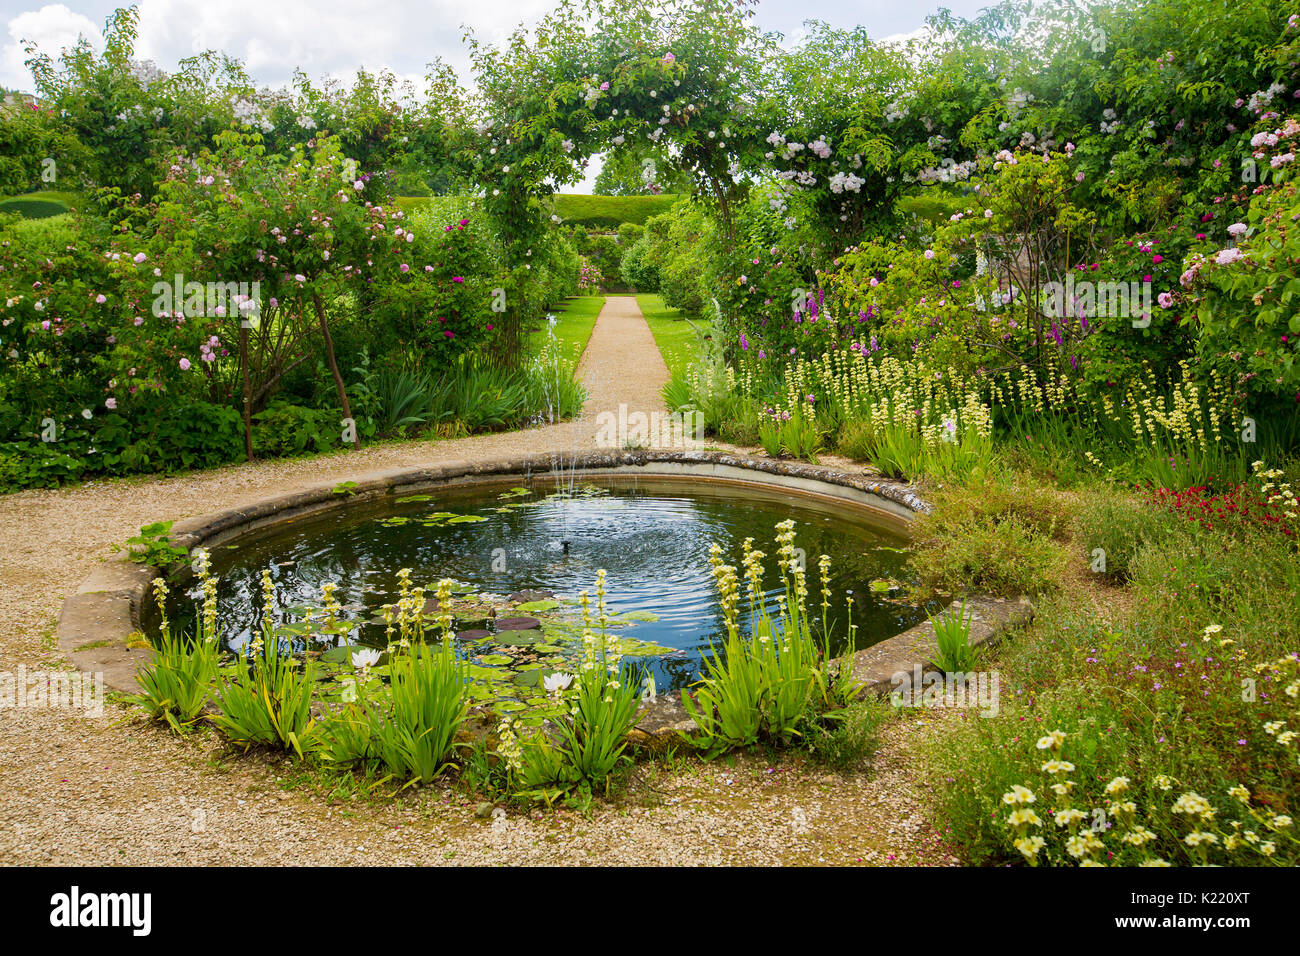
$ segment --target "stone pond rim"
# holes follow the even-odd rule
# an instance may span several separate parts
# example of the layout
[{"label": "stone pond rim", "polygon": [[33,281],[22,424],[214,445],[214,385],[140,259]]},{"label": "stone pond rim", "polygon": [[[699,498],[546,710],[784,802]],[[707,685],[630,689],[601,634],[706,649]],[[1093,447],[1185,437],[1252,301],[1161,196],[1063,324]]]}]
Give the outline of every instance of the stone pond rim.
[{"label": "stone pond rim", "polygon": [[[913,515],[931,510],[910,485],[874,476],[803,462],[745,456],[717,450],[639,450],[554,453],[480,462],[458,461],[366,473],[341,492],[342,483],[326,482],[249,504],[176,521],[171,532],[173,542],[189,551],[197,546],[214,547],[256,530],[363,501],[372,503],[442,486],[486,483],[498,478],[556,475],[565,478],[651,476],[764,486],[840,502],[871,511],[896,528],[903,528]],[[103,673],[106,688],[125,693],[139,693],[136,671],[150,659],[147,646],[127,646],[131,635],[140,629],[142,607],[158,569],[132,562],[124,555],[105,560],[63,603],[56,631],[59,650],[82,671]],[[927,667],[935,652],[932,628],[928,621],[853,654],[854,676],[866,685],[864,693],[887,693],[894,673]],[[1029,600],[970,596],[965,603],[973,613],[971,645],[991,643],[1007,628],[1028,622],[1034,613]],[[692,725],[679,701],[664,695],[645,707],[638,728],[647,736],[671,735]]]}]

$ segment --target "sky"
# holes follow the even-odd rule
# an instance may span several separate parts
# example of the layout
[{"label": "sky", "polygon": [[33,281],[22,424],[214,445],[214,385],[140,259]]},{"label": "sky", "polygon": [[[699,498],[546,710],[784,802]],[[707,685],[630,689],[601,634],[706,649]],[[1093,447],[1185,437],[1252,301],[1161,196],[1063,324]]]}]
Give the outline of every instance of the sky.
[{"label": "sky", "polygon": [[[549,0],[281,0],[138,0],[140,15],[137,58],[154,60],[163,70],[173,69],[179,59],[212,48],[240,58],[259,85],[278,86],[288,81],[296,67],[315,79],[331,76],[347,81],[359,68],[388,69],[421,87],[426,63],[439,55],[468,82],[468,57],[462,36],[465,25],[489,43],[505,39],[520,22],[531,24],[557,4]],[[84,34],[101,48],[100,29],[115,7],[129,5],[128,0],[89,0],[44,4],[31,0],[0,0],[0,87],[32,90],[32,81],[24,65],[24,40],[31,40],[53,57]],[[990,0],[855,0],[760,0],[755,21],[761,29],[782,33],[788,45],[798,44],[804,20],[819,19],[844,28],[863,26],[878,40],[898,37],[920,30],[926,16],[944,6],[965,17],[988,5]],[[585,180],[565,191],[588,192],[600,163],[594,162]]]}]

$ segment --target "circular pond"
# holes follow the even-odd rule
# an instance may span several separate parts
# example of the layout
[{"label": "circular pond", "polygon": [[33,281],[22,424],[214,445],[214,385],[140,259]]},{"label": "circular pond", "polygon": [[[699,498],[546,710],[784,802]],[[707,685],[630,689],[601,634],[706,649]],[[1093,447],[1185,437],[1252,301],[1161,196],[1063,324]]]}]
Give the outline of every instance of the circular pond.
[{"label": "circular pond", "polygon": [[[262,572],[269,567],[276,588],[276,631],[299,648],[337,662],[347,655],[338,645],[386,646],[383,606],[399,600],[398,569],[411,568],[411,583],[425,586],[430,600],[438,579],[454,578],[459,643],[481,677],[560,668],[577,653],[581,627],[579,593],[594,590],[596,570],[606,569],[606,604],[622,649],[652,670],[659,690],[680,688],[697,679],[702,655],[723,631],[708,558],[714,541],[722,547],[726,563],[738,564],[744,539],[767,554],[765,583],[772,609],[782,588],[775,564],[775,524],[793,519],[796,546],[806,557],[810,610],[820,617],[819,555],[831,556],[831,651],[847,652],[847,601],[851,598],[857,648],[868,646],[924,620],[923,611],[897,598],[906,572],[906,537],[869,510],[843,502],[749,485],[656,478],[606,476],[562,482],[548,475],[489,484],[452,485],[375,504],[360,502],[316,516],[287,521],[212,550],[212,567],[218,578],[218,626],[229,649],[240,649],[263,625]],[[342,610],[333,633],[322,634],[321,587],[331,581]],[[196,584],[186,592],[174,592],[171,619],[191,622],[199,593]],[[536,617],[525,639],[497,627],[507,617]]]}]

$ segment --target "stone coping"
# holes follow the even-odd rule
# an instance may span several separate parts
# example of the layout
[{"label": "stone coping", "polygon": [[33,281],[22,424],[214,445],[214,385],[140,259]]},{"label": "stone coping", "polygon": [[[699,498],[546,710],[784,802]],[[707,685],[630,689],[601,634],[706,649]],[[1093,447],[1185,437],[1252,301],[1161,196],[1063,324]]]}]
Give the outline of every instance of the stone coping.
[{"label": "stone coping", "polygon": [[[189,550],[199,546],[212,547],[263,528],[337,508],[403,496],[442,485],[487,482],[499,477],[548,475],[688,477],[695,480],[758,484],[841,501],[870,510],[886,522],[902,527],[916,513],[931,510],[910,485],[827,466],[708,450],[555,453],[481,462],[451,461],[434,465],[372,472],[357,477],[349,495],[335,492],[340,482],[324,482],[293,492],[175,522],[170,536],[173,543]],[[138,693],[137,670],[151,659],[147,646],[127,646],[131,634],[139,630],[150,583],[160,572],[122,555],[105,561],[64,601],[56,632],[59,649],[81,670],[103,673],[106,688],[126,693]],[[865,685],[863,693],[888,693],[894,674],[927,668],[935,650],[932,628],[928,621],[852,655],[855,675]],[[966,606],[974,612],[971,644],[991,643],[1006,628],[1027,622],[1034,612],[1027,599],[968,598]],[[636,735],[665,740],[693,727],[680,702],[665,695],[645,706]]]}]

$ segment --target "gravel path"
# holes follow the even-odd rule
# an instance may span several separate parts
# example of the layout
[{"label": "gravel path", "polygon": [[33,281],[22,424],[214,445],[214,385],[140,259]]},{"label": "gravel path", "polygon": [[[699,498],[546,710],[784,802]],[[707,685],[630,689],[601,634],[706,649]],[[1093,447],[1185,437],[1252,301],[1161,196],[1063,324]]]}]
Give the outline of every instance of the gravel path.
[{"label": "gravel path", "polygon": [[[891,724],[871,775],[834,775],[793,755],[771,765],[755,754],[705,765],[692,760],[642,766],[630,791],[611,803],[597,802],[586,815],[565,811],[480,818],[473,798],[439,786],[393,800],[328,792],[287,761],[232,753],[213,732],[180,740],[144,721],[131,709],[111,702],[99,719],[68,709],[32,708],[0,709],[0,864],[760,864],[945,863],[954,861],[923,816],[909,746],[934,720]],[[310,460],[256,462],[183,476],[91,482],[76,488],[26,491],[0,497],[0,674],[63,667],[52,633],[62,600],[122,541],[150,521],[196,515],[329,479],[346,480],[364,472],[455,459],[482,459],[593,448],[599,414],[658,410],[668,372],[633,297],[610,296],[600,314],[578,371],[591,393],[582,416],[574,422],[459,440],[382,445]]]}]

